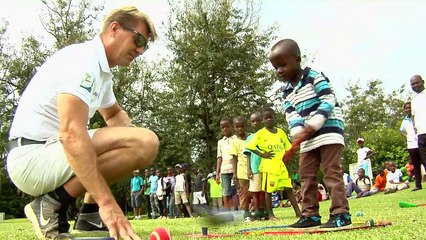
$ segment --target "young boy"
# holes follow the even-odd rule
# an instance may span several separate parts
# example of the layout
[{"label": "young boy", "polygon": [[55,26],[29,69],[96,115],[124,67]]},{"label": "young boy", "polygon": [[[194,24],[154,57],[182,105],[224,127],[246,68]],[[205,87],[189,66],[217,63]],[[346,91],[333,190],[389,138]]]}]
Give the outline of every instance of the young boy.
[{"label": "young boy", "polygon": [[[345,196],[345,190],[342,177],[339,170],[339,165],[344,145],[342,112],[337,102],[329,81],[324,75],[308,68],[301,69],[301,56],[299,46],[294,40],[286,39],[279,41],[272,47],[269,58],[279,78],[287,84],[283,89],[283,105],[293,142],[293,148],[283,158],[287,163],[300,147],[300,158],[299,173],[301,178],[303,198],[302,203],[302,217],[290,227],[303,228],[317,226],[328,228],[344,226],[351,224],[348,201]],[[321,218],[319,214],[319,206],[317,196],[317,174],[321,164],[324,171],[324,182],[332,198],[330,210],[330,217],[327,223],[321,225]]]},{"label": "young boy", "polygon": [[[264,200],[265,198],[264,193],[262,190],[262,173],[258,170],[261,162],[261,157],[247,150],[243,153],[246,154],[248,161],[247,168],[248,176],[250,180],[249,191],[251,193],[253,201],[253,207],[255,211],[255,215],[251,218],[254,220],[259,220],[265,216],[264,209]],[[252,128],[256,132],[261,129],[262,125],[262,114],[259,112],[255,112],[250,116],[250,120]],[[246,140],[246,144],[252,139],[255,134],[250,134]]]},{"label": "young boy", "polygon": [[141,195],[143,191],[144,181],[139,175],[139,170],[134,170],[133,172],[133,176],[130,181],[130,185],[131,205],[134,210],[134,219],[137,220],[141,219],[141,202],[140,195]]},{"label": "young boy", "polygon": [[246,126],[247,122],[245,118],[241,116],[235,117],[233,121],[234,125],[234,130],[236,133],[236,139],[232,142],[230,152],[233,158],[233,161],[238,169],[236,169],[239,187],[239,191],[238,193],[239,197],[240,209],[244,210],[244,217],[245,221],[252,221],[251,216],[249,209],[249,204],[250,198],[248,190],[249,188],[249,180],[247,170],[247,159],[244,153],[246,142],[247,135],[246,134]]},{"label": "young boy", "polygon": [[236,138],[233,134],[233,124],[232,119],[226,117],[221,119],[220,124],[221,131],[224,137],[218,141],[217,150],[217,159],[216,180],[218,184],[222,182],[224,206],[226,211],[230,211],[232,203],[231,186],[231,182],[237,180],[236,169],[235,163],[232,156],[230,152],[232,141]]},{"label": "young boy", "polygon": [[207,179],[208,177],[207,183],[205,186],[204,193],[208,191],[209,192],[213,210],[213,212],[220,212],[222,208],[223,204],[222,195],[222,185],[217,183],[215,179],[216,177],[216,171],[212,173],[208,174]]},{"label": "young boy", "polygon": [[386,178],[387,181],[384,194],[387,194],[396,192],[397,190],[401,190],[409,188],[409,185],[402,180],[402,175],[403,175],[400,169],[396,169],[394,161],[390,161],[388,165],[389,172],[387,173]]},{"label": "young boy", "polygon": [[187,185],[185,179],[185,174],[182,170],[182,166],[180,164],[176,164],[175,167],[177,174],[175,178],[175,187],[174,191],[175,195],[175,203],[177,206],[177,216],[183,217],[183,208],[180,207],[182,203],[185,207],[190,217],[193,217],[192,214],[190,206],[188,200],[187,189]]},{"label": "young boy", "polygon": [[300,217],[301,215],[299,208],[292,189],[292,184],[287,169],[282,160],[284,153],[292,147],[285,133],[282,129],[275,127],[275,112],[270,108],[265,108],[262,112],[263,122],[265,127],[258,131],[246,146],[246,148],[255,154],[259,155],[262,159],[259,168],[262,173],[262,189],[265,193],[265,204],[270,220],[277,220],[277,219],[272,210],[272,201],[271,197],[272,193],[280,190],[284,190],[294,209],[296,216]]},{"label": "young boy", "polygon": [[351,196],[354,190],[357,194],[356,198],[360,198],[369,195],[370,188],[371,186],[371,182],[369,177],[365,175],[365,171],[363,168],[359,168],[357,172],[358,178],[354,181],[352,181],[348,184],[346,194],[347,197],[351,197]]}]

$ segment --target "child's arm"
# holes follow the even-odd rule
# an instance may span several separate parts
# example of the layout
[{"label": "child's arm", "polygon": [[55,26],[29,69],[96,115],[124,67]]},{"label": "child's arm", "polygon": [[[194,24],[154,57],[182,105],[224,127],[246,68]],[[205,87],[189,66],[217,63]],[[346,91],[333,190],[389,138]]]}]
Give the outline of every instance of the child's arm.
[{"label": "child's arm", "polygon": [[222,157],[218,157],[217,160],[216,175],[216,181],[219,185],[220,183],[220,171],[222,163]]},{"label": "child's arm", "polygon": [[249,150],[253,153],[254,153],[262,158],[264,158],[269,159],[274,157],[275,153],[273,151],[262,153],[260,151],[256,150]]},{"label": "child's arm", "polygon": [[247,159],[247,169],[248,177],[250,180],[253,176],[253,173],[251,167],[251,153],[249,152],[244,152],[245,156]]},{"label": "child's arm", "polygon": [[237,169],[238,157],[236,155],[232,155],[232,159],[233,171],[233,181],[236,182],[237,180]]}]

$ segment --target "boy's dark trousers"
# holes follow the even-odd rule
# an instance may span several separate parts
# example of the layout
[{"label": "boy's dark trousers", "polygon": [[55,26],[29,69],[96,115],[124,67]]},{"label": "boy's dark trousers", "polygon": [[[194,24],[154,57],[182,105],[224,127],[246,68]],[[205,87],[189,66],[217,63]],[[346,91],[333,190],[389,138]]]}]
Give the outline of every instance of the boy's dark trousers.
[{"label": "boy's dark trousers", "polygon": [[421,170],[421,158],[420,153],[418,148],[413,148],[415,149],[407,149],[408,152],[413,165],[414,169],[412,173],[409,174],[411,175],[414,171],[415,181],[415,186],[419,188],[422,188],[421,181],[422,181]]},{"label": "boy's dark trousers", "polygon": [[422,134],[418,135],[418,148],[421,159],[421,162],[424,164],[426,164],[426,134]]},{"label": "boy's dark trousers", "polygon": [[324,174],[323,181],[329,191],[331,198],[330,214],[332,215],[349,212],[349,208],[342,176],[341,175],[339,166],[343,149],[343,145],[339,144],[330,144],[321,146],[308,152],[301,153],[300,155],[299,174],[301,178],[302,186],[302,214],[307,217],[315,215],[319,215],[319,205],[317,196],[318,188],[317,175],[321,164]]},{"label": "boy's dark trousers", "polygon": [[152,212],[150,200],[150,195],[144,195],[147,203],[147,211],[148,219],[151,219],[152,218],[151,213]]}]

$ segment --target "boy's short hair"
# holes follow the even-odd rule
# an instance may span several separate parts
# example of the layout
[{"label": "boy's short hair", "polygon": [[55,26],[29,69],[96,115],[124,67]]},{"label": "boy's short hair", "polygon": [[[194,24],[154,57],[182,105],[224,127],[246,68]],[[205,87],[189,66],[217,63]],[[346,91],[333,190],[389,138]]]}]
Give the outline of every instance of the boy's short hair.
[{"label": "boy's short hair", "polygon": [[130,22],[139,21],[145,23],[148,29],[149,37],[148,41],[153,41],[157,39],[157,33],[153,23],[147,14],[143,12],[138,10],[135,6],[127,6],[126,7],[122,7],[114,10],[107,15],[104,20],[102,28],[101,33],[105,33],[108,27],[111,23],[115,21],[122,25],[126,25],[132,23]]},{"label": "boy's short hair", "polygon": [[227,122],[231,124],[232,126],[233,124],[233,120],[229,117],[224,117],[222,118],[221,118],[220,122]]},{"label": "boy's short hair", "polygon": [[274,114],[275,116],[275,111],[270,107],[264,107],[262,110],[262,117],[266,112],[270,112]]},{"label": "boy's short hair", "polygon": [[286,50],[290,50],[290,53],[297,57],[301,57],[301,52],[299,47],[296,41],[295,41],[291,39],[283,39],[275,43],[271,49],[271,51],[272,51],[280,47],[284,47],[284,46],[288,49]]},{"label": "boy's short hair", "polygon": [[241,116],[236,116],[238,117],[234,117],[233,121],[236,122],[241,122],[239,121],[246,123],[247,121],[247,119],[245,117]]}]

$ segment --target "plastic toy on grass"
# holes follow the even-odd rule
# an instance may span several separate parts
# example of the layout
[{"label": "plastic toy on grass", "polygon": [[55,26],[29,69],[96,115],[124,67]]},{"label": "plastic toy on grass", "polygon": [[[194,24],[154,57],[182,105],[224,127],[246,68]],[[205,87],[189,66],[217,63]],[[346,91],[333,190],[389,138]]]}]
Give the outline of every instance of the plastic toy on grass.
[{"label": "plastic toy on grass", "polygon": [[404,208],[409,208],[422,206],[426,206],[426,203],[419,204],[404,202],[405,201],[400,201],[399,203],[399,207]]}]

